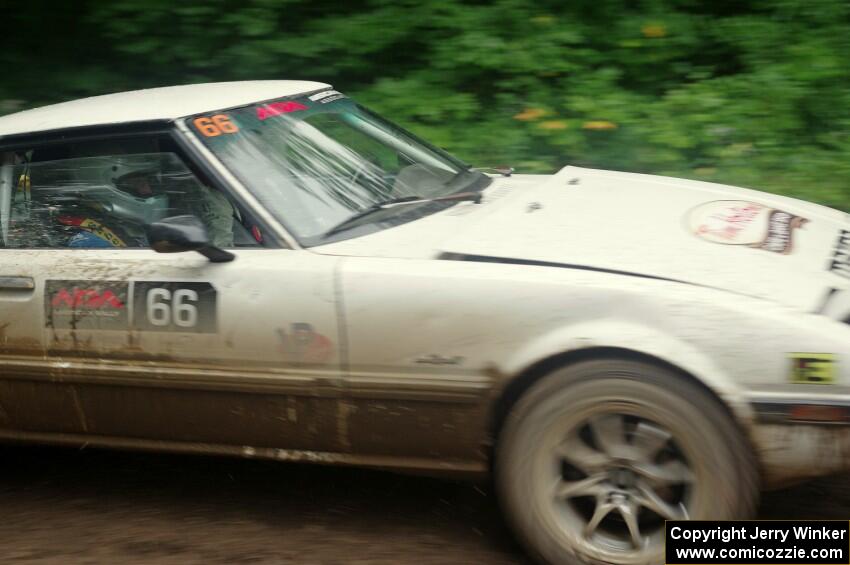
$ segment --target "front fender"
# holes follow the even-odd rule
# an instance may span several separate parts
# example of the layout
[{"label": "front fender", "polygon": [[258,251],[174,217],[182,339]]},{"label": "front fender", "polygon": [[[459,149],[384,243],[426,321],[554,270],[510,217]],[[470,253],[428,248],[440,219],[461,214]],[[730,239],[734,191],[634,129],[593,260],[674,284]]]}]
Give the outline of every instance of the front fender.
[{"label": "front fender", "polygon": [[748,427],[754,419],[753,411],[741,386],[736,383],[733,376],[712,361],[711,357],[693,344],[646,325],[616,320],[599,320],[566,327],[556,328],[522,345],[498,368],[503,374],[518,375],[526,373],[534,366],[550,358],[576,352],[598,348],[615,348],[657,358],[690,374],[711,390],[728,406],[739,421]]}]

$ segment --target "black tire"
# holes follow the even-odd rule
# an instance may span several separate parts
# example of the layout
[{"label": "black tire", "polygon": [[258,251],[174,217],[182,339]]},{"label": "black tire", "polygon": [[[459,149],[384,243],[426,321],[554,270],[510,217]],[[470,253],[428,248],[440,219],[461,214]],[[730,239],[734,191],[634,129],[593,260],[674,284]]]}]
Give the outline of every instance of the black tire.
[{"label": "black tire", "polygon": [[513,406],[502,429],[496,451],[495,477],[501,504],[517,535],[533,555],[543,562],[555,564],[614,563],[621,565],[663,563],[663,519],[746,519],[754,513],[759,496],[757,463],[748,441],[720,402],[703,388],[671,370],[645,362],[612,359],[584,361],[559,369],[534,384]]}]

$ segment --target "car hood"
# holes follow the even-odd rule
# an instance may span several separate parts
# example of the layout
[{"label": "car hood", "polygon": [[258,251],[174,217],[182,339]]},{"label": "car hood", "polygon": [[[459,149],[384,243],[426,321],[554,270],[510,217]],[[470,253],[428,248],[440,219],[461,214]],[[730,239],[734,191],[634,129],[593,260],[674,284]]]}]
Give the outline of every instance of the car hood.
[{"label": "car hood", "polygon": [[850,279],[829,268],[836,257],[846,262],[841,250],[835,252],[843,229],[850,229],[850,216],[836,210],[790,198],[735,187],[664,177],[567,167],[554,175],[499,178],[486,190],[483,204],[463,203],[423,219],[361,237],[313,249],[321,253],[391,257],[436,257],[551,265],[661,278],[712,287],[773,300],[806,310],[817,309],[831,289],[848,289]]}]

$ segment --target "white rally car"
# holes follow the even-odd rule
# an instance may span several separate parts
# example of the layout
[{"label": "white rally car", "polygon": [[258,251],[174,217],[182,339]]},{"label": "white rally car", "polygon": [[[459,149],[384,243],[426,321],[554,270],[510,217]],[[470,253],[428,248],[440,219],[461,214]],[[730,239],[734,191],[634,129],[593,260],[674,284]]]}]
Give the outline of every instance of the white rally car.
[{"label": "white rally car", "polygon": [[553,175],[483,174],[383,119],[323,83],[266,81],[172,87],[101,96],[0,117],[0,437],[7,440],[224,454],[436,472],[493,473],[506,513],[528,548],[544,562],[660,563],[664,520],[740,518],[753,512],[760,489],[850,468],[850,217],[843,212],[779,196],[708,183],[569,167]]}]

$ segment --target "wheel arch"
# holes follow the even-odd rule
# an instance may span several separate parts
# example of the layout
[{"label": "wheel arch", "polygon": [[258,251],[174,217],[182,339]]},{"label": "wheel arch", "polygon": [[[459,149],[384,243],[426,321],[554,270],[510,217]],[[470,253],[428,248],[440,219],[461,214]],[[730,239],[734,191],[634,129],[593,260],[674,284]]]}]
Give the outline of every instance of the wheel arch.
[{"label": "wheel arch", "polygon": [[584,361],[600,359],[614,359],[638,361],[653,364],[668,370],[702,389],[719,403],[738,427],[751,448],[755,451],[750,432],[751,416],[747,408],[736,406],[730,401],[730,395],[724,394],[693,373],[674,362],[659,356],[632,348],[613,346],[591,346],[556,353],[530,364],[512,378],[505,381],[491,406],[488,424],[490,443],[489,459],[492,463],[502,429],[509,413],[517,401],[536,383],[555,370]]}]

